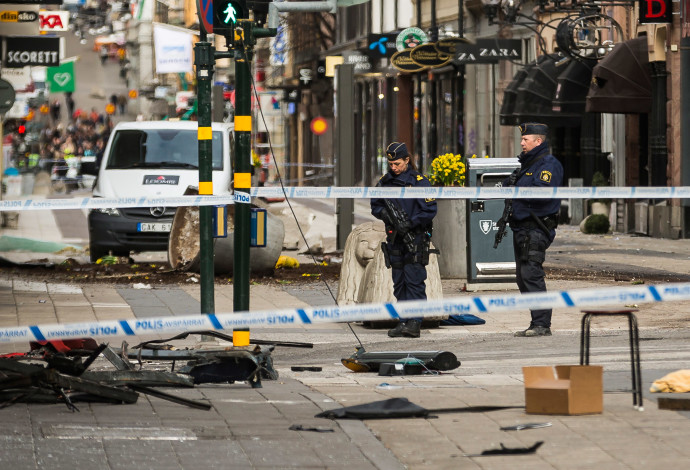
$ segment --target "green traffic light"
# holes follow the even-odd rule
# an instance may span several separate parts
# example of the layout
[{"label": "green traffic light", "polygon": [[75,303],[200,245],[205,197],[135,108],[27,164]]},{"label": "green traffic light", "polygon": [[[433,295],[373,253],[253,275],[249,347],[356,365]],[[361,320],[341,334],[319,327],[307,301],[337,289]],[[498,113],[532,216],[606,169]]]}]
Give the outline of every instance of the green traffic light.
[{"label": "green traffic light", "polygon": [[237,13],[235,7],[231,4],[229,3],[226,8],[223,12],[226,16],[224,20],[223,19],[224,23],[228,24],[233,23],[231,24],[236,24],[237,20],[236,13]]}]

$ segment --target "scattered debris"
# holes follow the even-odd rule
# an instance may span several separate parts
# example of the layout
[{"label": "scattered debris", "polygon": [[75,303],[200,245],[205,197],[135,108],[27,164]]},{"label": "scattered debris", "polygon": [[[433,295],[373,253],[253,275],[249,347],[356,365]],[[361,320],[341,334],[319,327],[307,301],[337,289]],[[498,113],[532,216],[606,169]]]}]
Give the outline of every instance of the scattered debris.
[{"label": "scattered debris", "polygon": [[325,432],[334,432],[334,428],[314,427],[306,427],[302,425],[292,425],[287,429],[296,431],[300,431]]},{"label": "scattered debris", "polygon": [[400,360],[413,359],[420,361],[426,369],[440,371],[452,370],[460,366],[461,363],[453,353],[445,351],[402,351],[380,352],[366,352],[363,347],[357,347],[355,354],[348,358],[340,359],[344,366],[355,372],[378,372],[382,364],[393,363]]},{"label": "scattered debris", "polygon": [[501,442],[500,449],[493,449],[485,450],[480,454],[465,454],[465,456],[470,457],[486,456],[499,455],[523,455],[532,454],[536,453],[537,449],[545,442],[543,441],[537,441],[535,444],[529,447],[509,448],[504,446]]},{"label": "scattered debris", "polygon": [[530,423],[520,424],[512,426],[501,427],[500,430],[503,431],[518,431],[528,429],[535,429],[553,426],[551,422],[546,422],[544,423]]},{"label": "scattered debris", "polygon": [[[199,409],[209,410],[211,406],[205,402],[187,399],[158,390],[152,387],[191,388],[200,383],[233,383],[237,381],[246,381],[254,388],[261,386],[261,378],[277,380],[278,374],[273,367],[271,352],[276,345],[306,348],[313,348],[313,343],[254,341],[248,348],[224,347],[215,350],[195,349],[178,350],[165,342],[185,338],[191,334],[214,336],[232,342],[232,337],[212,331],[179,334],[173,338],[144,342],[131,349],[125,341],[119,349],[103,344],[99,345],[91,338],[31,342],[29,353],[13,353],[0,356],[0,408],[19,402],[38,403],[64,403],[72,411],[79,411],[75,403],[80,401],[114,403],[135,403],[141,393]],[[171,371],[155,370],[144,370],[142,361],[150,359],[172,361]],[[116,370],[87,370],[101,354]],[[185,366],[175,371],[175,363],[178,359],[187,361]],[[138,367],[133,363],[128,359],[137,359]]]},{"label": "scattered debris", "polygon": [[433,409],[429,410],[411,402],[406,398],[402,397],[397,397],[389,399],[358,405],[340,408],[324,411],[316,415],[317,418],[340,419],[381,419],[404,418],[414,418],[418,417],[425,418],[433,417],[432,413],[436,414],[443,413],[479,413],[509,409],[524,408],[523,406],[472,406],[452,408]]},{"label": "scattered debris", "polygon": [[456,315],[450,315],[447,319],[439,321],[441,326],[453,326],[476,325],[481,325],[487,322],[483,319],[471,314],[458,314]]},{"label": "scattered debris", "polygon": [[292,365],[291,370],[297,372],[320,372],[322,371],[322,367],[316,366],[293,366]]}]

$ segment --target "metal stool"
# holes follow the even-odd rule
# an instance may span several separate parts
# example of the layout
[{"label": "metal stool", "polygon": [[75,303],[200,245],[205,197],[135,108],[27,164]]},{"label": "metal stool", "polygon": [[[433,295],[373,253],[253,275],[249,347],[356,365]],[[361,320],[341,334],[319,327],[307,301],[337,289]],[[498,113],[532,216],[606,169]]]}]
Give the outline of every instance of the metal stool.
[{"label": "metal stool", "polygon": [[636,317],[634,313],[639,309],[603,309],[599,310],[582,310],[583,314],[581,325],[580,350],[580,365],[589,365],[590,345],[590,324],[592,316],[626,316],[628,319],[632,381],[633,406],[641,411],[643,410],[643,404],[641,378],[640,356],[639,347],[639,331]]}]

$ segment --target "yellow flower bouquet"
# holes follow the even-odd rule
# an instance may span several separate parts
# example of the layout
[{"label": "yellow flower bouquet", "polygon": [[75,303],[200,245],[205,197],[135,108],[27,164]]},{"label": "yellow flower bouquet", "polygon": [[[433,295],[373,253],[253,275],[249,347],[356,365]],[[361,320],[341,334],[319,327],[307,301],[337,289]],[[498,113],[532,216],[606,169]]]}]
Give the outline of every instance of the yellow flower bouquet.
[{"label": "yellow flower bouquet", "polygon": [[466,170],[462,155],[458,154],[446,153],[435,158],[432,162],[428,178],[432,185],[439,186],[464,186]]}]

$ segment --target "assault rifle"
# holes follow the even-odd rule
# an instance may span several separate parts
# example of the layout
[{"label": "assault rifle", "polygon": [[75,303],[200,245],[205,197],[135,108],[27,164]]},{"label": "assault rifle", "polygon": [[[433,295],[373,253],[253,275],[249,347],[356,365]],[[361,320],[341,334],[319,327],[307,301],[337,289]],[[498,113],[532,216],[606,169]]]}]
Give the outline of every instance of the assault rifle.
[{"label": "assault rifle", "polygon": [[[501,217],[497,222],[497,230],[493,248],[496,249],[507,233],[507,224],[512,212],[512,206],[513,200],[508,198],[505,199],[504,211]],[[520,168],[516,168],[511,174],[508,181],[508,186],[514,186],[518,178]]]},{"label": "assault rifle", "polygon": [[382,219],[388,226],[392,228],[391,236],[393,241],[399,235],[405,245],[410,253],[415,253],[415,238],[412,232],[412,226],[409,217],[403,209],[398,207],[388,199],[383,199],[385,206],[382,215]]}]

